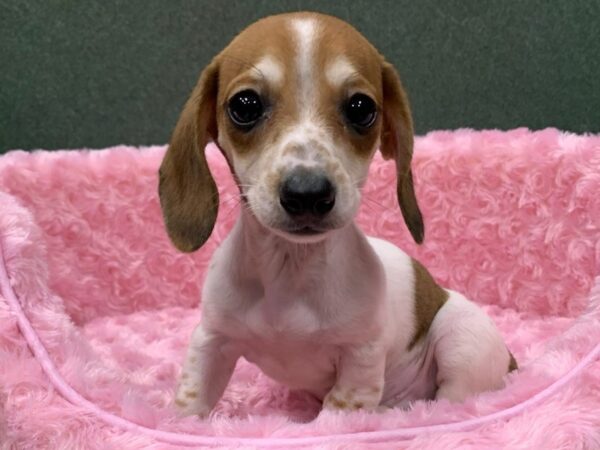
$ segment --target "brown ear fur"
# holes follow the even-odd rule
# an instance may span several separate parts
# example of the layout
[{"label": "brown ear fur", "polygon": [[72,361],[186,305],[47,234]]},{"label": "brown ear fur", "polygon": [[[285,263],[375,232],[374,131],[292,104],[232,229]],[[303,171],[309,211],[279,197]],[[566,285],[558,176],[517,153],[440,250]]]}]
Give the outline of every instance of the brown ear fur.
[{"label": "brown ear fur", "polygon": [[396,71],[391,64],[384,62],[382,69],[383,99],[383,126],[380,149],[385,159],[394,159],[396,163],[397,175],[397,195],[402,214],[409,230],[416,243],[422,243],[424,236],[424,226],[422,216],[415,195],[411,167],[411,162],[413,150],[413,125],[408,100]]},{"label": "brown ear fur", "polygon": [[216,99],[218,84],[218,65],[214,60],[202,73],[196,86],[185,106],[177,123],[159,171],[159,198],[167,231],[172,242],[180,251],[189,252],[196,250],[204,244],[211,234],[217,216],[219,201],[217,187],[207,165],[204,149],[210,138],[216,139],[217,134],[216,115]]}]

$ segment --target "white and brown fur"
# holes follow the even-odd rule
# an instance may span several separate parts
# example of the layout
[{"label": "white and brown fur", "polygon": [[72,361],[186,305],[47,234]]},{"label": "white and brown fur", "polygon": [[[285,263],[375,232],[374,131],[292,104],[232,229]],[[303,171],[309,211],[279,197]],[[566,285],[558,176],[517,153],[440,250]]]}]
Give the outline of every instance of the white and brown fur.
[{"label": "white and brown fur", "polygon": [[[322,400],[325,409],[375,409],[381,406],[404,406],[413,400],[440,398],[460,401],[470,395],[502,387],[505,373],[517,366],[492,321],[461,294],[439,287],[419,263],[388,242],[365,236],[354,222],[367,169],[376,149],[397,164],[397,194],[403,216],[415,240],[420,243],[425,233],[414,191],[410,166],[413,143],[412,121],[407,100],[396,71],[363,36],[348,24],[333,17],[311,13],[294,13],[263,18],[239,34],[204,70],[179,119],[160,170],[160,197],[167,229],[174,244],[182,251],[196,251],[212,232],[218,208],[218,193],[202,151],[209,140],[214,140],[227,159],[239,185],[244,207],[234,228],[213,256],[202,293],[203,318],[192,336],[175,401],[182,413],[208,415],[224,392],[238,358],[243,357],[259,366],[266,374],[292,388],[307,390]],[[323,233],[307,237],[292,234],[293,221],[279,204],[278,190],[283,176],[297,165],[325,171],[336,186],[335,206],[322,222]],[[269,103],[264,118],[251,132],[242,132],[231,123],[225,107],[232,95],[250,87]],[[351,94],[361,92],[376,100],[378,116],[367,133],[355,133],[343,119],[340,106]]]}]

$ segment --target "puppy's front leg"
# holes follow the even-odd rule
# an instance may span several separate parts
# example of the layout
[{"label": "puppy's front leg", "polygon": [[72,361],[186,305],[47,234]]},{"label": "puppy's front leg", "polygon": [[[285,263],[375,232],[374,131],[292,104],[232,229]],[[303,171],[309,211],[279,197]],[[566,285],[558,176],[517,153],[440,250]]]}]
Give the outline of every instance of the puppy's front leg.
[{"label": "puppy's front leg", "polygon": [[343,349],[337,373],[337,381],[323,401],[323,408],[331,410],[354,410],[363,408],[371,411],[378,407],[382,397],[384,384],[385,358],[385,353],[381,345],[370,343]]},{"label": "puppy's front leg", "polygon": [[227,337],[203,329],[201,324],[194,331],[187,353],[183,367],[180,383],[176,394],[175,403],[182,415],[191,415],[195,414],[205,418],[214,407],[222,395],[234,370],[236,362],[240,355],[236,348]]}]

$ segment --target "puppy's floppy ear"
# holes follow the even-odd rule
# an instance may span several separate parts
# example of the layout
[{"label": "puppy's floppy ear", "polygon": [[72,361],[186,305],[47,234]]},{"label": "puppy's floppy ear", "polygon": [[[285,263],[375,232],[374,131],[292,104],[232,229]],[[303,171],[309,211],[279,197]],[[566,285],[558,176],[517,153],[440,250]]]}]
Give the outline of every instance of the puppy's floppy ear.
[{"label": "puppy's floppy ear", "polygon": [[397,73],[392,65],[384,61],[382,67],[383,107],[383,124],[380,149],[384,158],[395,160],[397,172],[397,195],[402,214],[406,224],[416,243],[422,243],[424,236],[424,226],[422,216],[415,195],[411,167],[411,162],[413,150],[413,125],[407,97],[401,83]]},{"label": "puppy's floppy ear", "polygon": [[204,244],[212,232],[217,216],[219,201],[217,187],[208,167],[204,151],[210,138],[217,139],[216,107],[218,83],[218,63],[214,59],[202,73],[196,86],[186,104],[173,131],[168,148],[159,171],[159,192],[160,202],[167,231],[172,242],[180,251],[189,252],[196,250]]}]

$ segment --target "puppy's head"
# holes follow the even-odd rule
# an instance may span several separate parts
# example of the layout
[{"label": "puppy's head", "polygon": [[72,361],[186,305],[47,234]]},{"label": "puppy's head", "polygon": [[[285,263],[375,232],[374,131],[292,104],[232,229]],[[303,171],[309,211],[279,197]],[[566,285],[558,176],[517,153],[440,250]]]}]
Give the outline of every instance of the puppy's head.
[{"label": "puppy's head", "polygon": [[333,17],[310,13],[296,13],[268,17],[253,24],[236,37],[204,70],[178,121],[160,170],[160,199],[168,232],[175,245],[182,251],[192,251],[200,247],[210,235],[217,215],[218,194],[203,152],[208,140],[214,140],[226,156],[239,185],[242,197],[258,221],[271,230],[293,241],[306,242],[319,240],[329,232],[344,226],[352,220],[359,206],[360,194],[374,152],[379,147],[384,157],[394,159],[397,167],[397,193],[403,216],[415,240],[420,243],[423,238],[423,223],[414,193],[410,166],[413,143],[412,121],[406,96],[395,70],[360,33],[346,23]]}]

